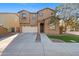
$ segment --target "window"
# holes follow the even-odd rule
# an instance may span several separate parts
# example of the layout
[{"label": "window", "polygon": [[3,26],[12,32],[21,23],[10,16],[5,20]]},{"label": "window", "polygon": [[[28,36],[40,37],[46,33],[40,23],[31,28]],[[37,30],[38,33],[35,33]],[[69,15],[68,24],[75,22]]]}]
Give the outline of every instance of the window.
[{"label": "window", "polygon": [[23,12],[22,17],[26,17],[26,13],[24,13]]},{"label": "window", "polygon": [[22,19],[26,19],[26,15],[27,17],[26,13],[23,13],[22,15]]}]

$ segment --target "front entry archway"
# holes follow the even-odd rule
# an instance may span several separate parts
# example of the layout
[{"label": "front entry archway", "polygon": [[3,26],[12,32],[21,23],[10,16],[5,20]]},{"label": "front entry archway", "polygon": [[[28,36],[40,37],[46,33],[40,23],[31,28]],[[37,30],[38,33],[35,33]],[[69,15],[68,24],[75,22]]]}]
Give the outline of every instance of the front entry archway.
[{"label": "front entry archway", "polygon": [[40,23],[40,32],[43,33],[44,31],[44,23]]}]

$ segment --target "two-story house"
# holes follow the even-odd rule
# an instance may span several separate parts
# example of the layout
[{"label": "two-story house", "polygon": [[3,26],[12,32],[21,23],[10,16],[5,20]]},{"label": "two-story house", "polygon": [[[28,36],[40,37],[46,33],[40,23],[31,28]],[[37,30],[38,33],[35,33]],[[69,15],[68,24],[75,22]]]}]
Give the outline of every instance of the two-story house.
[{"label": "two-story house", "polygon": [[[22,10],[17,13],[13,14],[8,14],[10,15],[6,14],[7,15],[5,18],[5,12],[3,16],[3,14],[0,14],[0,21],[4,19],[3,24],[4,22],[3,26],[6,28],[8,28],[9,31],[14,32],[19,32],[28,33],[35,32],[33,33],[37,32],[44,33],[52,35],[53,34],[59,34],[60,33],[59,26],[59,20],[56,16],[55,14],[55,10],[53,10],[49,8],[45,8],[43,9],[38,11],[34,13],[28,12],[30,11]],[[8,26],[5,25],[5,23],[8,24]],[[2,23],[1,21],[0,23]]]}]

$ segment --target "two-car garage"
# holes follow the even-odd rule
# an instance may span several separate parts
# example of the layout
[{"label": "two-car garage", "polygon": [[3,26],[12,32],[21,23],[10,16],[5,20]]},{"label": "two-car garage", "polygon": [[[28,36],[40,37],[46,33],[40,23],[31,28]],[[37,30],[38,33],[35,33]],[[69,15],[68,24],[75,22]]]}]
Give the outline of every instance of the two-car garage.
[{"label": "two-car garage", "polygon": [[25,33],[36,33],[37,31],[37,26],[22,26],[22,32]]}]

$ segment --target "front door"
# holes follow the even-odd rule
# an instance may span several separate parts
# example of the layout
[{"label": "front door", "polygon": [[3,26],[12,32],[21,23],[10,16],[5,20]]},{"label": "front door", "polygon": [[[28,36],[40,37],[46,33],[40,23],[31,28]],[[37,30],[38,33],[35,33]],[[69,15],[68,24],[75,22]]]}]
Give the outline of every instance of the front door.
[{"label": "front door", "polygon": [[40,32],[43,33],[44,31],[44,23],[40,23]]},{"label": "front door", "polygon": [[11,32],[15,32],[15,28],[13,26],[11,29]]}]

